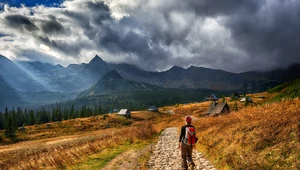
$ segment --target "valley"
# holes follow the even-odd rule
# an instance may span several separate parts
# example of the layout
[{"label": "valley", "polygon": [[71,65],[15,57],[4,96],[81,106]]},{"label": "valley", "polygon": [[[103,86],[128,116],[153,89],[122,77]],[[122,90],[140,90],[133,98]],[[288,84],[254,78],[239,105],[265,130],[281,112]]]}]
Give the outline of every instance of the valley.
[{"label": "valley", "polygon": [[[93,116],[88,118],[81,118],[31,126],[26,126],[26,131],[17,131],[17,137],[14,141],[2,136],[1,140],[0,153],[2,159],[0,163],[0,167],[3,169],[10,167],[14,169],[47,168],[54,169],[59,168],[76,169],[79,167],[87,169],[98,169],[110,164],[110,160],[123,153],[128,152],[132,149],[142,150],[149,145],[153,145],[162,131],[169,127],[175,127],[179,128],[183,123],[183,119],[186,114],[194,116],[193,124],[196,126],[199,138],[197,145],[197,150],[204,154],[213,165],[218,169],[225,169],[230,166],[234,169],[239,168],[243,169],[249,166],[259,169],[266,167],[272,167],[272,169],[278,169],[275,167],[284,167],[288,169],[292,169],[297,168],[299,148],[297,140],[300,135],[296,125],[299,120],[298,108],[300,103],[299,99],[288,99],[268,104],[262,104],[278,95],[278,92],[270,94],[266,93],[246,94],[253,99],[253,103],[246,107],[242,103],[238,103],[238,110],[226,115],[217,117],[203,117],[203,114],[210,104],[210,101],[204,102],[164,106],[158,110],[162,113],[157,113],[146,111],[138,111],[132,112],[132,117],[128,119],[118,116],[114,113],[106,115]],[[147,162],[152,154],[148,152],[143,154],[143,159],[136,163],[137,166],[147,169],[148,164]],[[235,101],[230,101],[229,97],[224,98],[233,109]],[[104,156],[111,152],[113,155],[109,156]],[[286,152],[288,148],[292,152]],[[173,114],[168,113],[171,109]],[[268,155],[270,151],[273,155]],[[242,158],[244,163],[240,163]],[[122,159],[118,161],[127,161]],[[102,158],[104,162],[101,163]],[[265,160],[261,162],[258,160]]]}]

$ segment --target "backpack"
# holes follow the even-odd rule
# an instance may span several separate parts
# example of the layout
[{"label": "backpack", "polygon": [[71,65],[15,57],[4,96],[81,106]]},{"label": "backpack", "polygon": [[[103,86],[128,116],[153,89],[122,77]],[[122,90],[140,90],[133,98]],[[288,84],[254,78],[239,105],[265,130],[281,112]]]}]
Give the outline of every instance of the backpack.
[{"label": "backpack", "polygon": [[186,130],[185,134],[184,143],[188,145],[193,145],[197,142],[196,138],[195,127],[191,126],[186,126]]}]

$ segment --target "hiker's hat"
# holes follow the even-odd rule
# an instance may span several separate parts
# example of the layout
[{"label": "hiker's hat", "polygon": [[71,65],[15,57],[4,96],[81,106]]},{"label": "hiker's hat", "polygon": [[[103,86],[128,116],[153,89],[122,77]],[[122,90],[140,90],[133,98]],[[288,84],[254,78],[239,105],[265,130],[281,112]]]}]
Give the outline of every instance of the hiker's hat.
[{"label": "hiker's hat", "polygon": [[187,116],[185,117],[185,121],[187,124],[191,124],[192,120],[192,117],[191,116]]}]

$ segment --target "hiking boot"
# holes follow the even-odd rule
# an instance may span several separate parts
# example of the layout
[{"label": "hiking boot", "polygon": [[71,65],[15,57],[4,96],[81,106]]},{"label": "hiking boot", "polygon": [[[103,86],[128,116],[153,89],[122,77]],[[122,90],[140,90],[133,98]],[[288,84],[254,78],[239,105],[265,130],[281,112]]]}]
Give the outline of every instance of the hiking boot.
[{"label": "hiking boot", "polygon": [[188,162],[188,167],[194,168],[195,167],[195,163],[193,162]]}]

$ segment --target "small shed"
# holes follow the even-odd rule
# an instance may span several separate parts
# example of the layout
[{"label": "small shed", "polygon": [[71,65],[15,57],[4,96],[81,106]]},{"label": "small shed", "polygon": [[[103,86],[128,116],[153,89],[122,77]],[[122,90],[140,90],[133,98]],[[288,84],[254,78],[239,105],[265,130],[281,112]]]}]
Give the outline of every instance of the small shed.
[{"label": "small shed", "polygon": [[154,112],[158,112],[158,108],[155,106],[153,105],[151,106],[146,110]]},{"label": "small shed", "polygon": [[239,101],[242,102],[246,102],[246,99],[248,102],[252,102],[252,99],[249,97],[244,97]]},{"label": "small shed", "polygon": [[230,108],[227,103],[228,102],[222,102],[218,103],[216,102],[212,102],[208,109],[205,111],[205,115],[212,116],[218,116],[218,115],[230,113]]},{"label": "small shed", "polygon": [[122,109],[116,114],[120,116],[131,117],[131,113],[129,109]]},{"label": "small shed", "polygon": [[210,94],[207,98],[206,96],[206,100],[209,101],[216,101],[220,99],[218,98],[213,94]]}]

